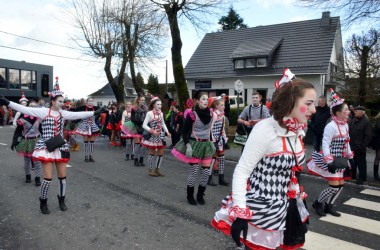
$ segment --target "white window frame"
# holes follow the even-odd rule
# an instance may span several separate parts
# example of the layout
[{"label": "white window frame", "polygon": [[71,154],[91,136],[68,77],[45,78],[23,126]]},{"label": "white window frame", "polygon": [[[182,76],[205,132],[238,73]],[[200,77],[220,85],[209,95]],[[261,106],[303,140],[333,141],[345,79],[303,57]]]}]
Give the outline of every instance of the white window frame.
[{"label": "white window frame", "polygon": [[[234,61],[234,68],[237,69],[243,69],[245,66],[244,59],[238,59]],[[238,63],[238,62],[242,62],[242,63],[241,67],[237,67]]]},{"label": "white window frame", "polygon": [[[256,63],[257,63],[257,67],[267,67],[268,62],[267,58],[257,58]],[[259,61],[261,60],[265,60],[265,65],[259,65]]]},{"label": "white window frame", "polygon": [[[247,58],[245,63],[245,67],[248,68],[255,68],[256,67],[257,59],[255,58]],[[250,65],[249,66],[247,62],[250,60],[253,60],[253,64]]]}]

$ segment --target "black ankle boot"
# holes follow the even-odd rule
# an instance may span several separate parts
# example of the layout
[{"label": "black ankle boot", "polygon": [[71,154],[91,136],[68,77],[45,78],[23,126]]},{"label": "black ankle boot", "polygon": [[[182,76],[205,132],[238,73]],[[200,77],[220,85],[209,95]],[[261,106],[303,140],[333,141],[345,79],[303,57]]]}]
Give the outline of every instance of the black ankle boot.
[{"label": "black ankle boot", "polygon": [[219,185],[228,186],[229,186],[229,183],[225,181],[224,176],[224,174],[219,174]]},{"label": "black ankle boot", "polygon": [[379,165],[374,165],[374,179],[378,181],[380,180],[379,175]]},{"label": "black ankle boot", "polygon": [[47,199],[41,199],[40,197],[40,209],[42,214],[49,214],[50,212],[50,211],[47,205]]},{"label": "black ankle boot", "polygon": [[134,160],[134,156],[135,155],[131,154],[131,160]]},{"label": "black ankle boot", "polygon": [[141,166],[137,158],[134,158],[134,165],[137,166]]},{"label": "black ankle boot", "polygon": [[205,201],[203,197],[206,189],[206,187],[200,186],[198,188],[197,198],[196,198],[198,203],[201,205],[204,205],[205,203]]},{"label": "black ankle boot", "polygon": [[208,180],[207,185],[213,186],[217,186],[217,184],[213,181],[212,176],[213,175],[210,175]]},{"label": "black ankle boot", "polygon": [[40,186],[41,185],[40,178],[41,177],[35,177],[35,184],[36,186]]},{"label": "black ankle boot", "polygon": [[129,154],[124,155],[126,156],[126,159],[124,160],[129,161]]},{"label": "black ankle boot", "polygon": [[57,195],[59,203],[60,209],[61,211],[65,211],[67,210],[67,206],[65,204],[65,196],[62,196],[62,197],[58,195]]},{"label": "black ankle boot", "polygon": [[187,186],[187,199],[189,203],[189,204],[193,205],[197,205],[197,203],[195,199],[194,198],[194,187]]},{"label": "black ankle boot", "polygon": [[333,204],[325,204],[324,212],[327,214],[328,213],[332,215],[332,216],[339,217],[341,216],[341,214],[333,209]]},{"label": "black ankle boot", "polygon": [[89,156],[89,161],[91,162],[95,162],[95,161],[92,155]]},{"label": "black ankle boot", "polygon": [[85,162],[89,162],[89,160],[88,156],[85,156]]},{"label": "black ankle boot", "polygon": [[142,158],[141,156],[139,160],[140,166],[145,166],[143,159],[144,160],[143,156]]},{"label": "black ankle boot", "polygon": [[313,204],[312,205],[312,206],[316,211],[317,214],[321,216],[326,216],[326,214],[323,209],[323,204],[319,202],[317,201],[319,200],[315,200]]},{"label": "black ankle boot", "polygon": [[25,183],[31,183],[31,175],[26,175],[25,178],[26,176]]}]

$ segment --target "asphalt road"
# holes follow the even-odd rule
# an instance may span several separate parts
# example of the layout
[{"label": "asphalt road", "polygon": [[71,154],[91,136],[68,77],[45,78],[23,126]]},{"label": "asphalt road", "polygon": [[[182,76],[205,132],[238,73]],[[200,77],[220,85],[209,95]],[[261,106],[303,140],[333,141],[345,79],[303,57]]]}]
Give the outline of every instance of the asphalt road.
[{"label": "asphalt road", "polygon": [[[11,249],[178,249],[235,249],[232,240],[209,226],[214,213],[219,209],[221,199],[231,191],[230,187],[219,186],[206,188],[206,206],[192,206],[187,203],[186,192],[187,166],[174,159],[166,149],[162,166],[162,171],[166,177],[152,177],[148,176],[146,167],[134,167],[132,161],[124,161],[124,150],[119,147],[111,147],[105,137],[99,138],[95,146],[95,163],[84,163],[83,150],[72,153],[67,178],[67,189],[66,196],[68,209],[65,213],[60,211],[57,203],[58,182],[56,178],[51,183],[48,202],[51,213],[43,216],[39,210],[39,187],[24,182],[23,159],[10,149],[13,127],[0,127],[0,250]],[[379,249],[380,237],[378,233],[363,231],[350,226],[344,226],[322,220],[311,211],[309,230],[315,235],[324,235],[355,246],[364,246],[371,249]],[[380,197],[359,193],[368,187],[348,184],[337,201],[338,210],[353,216],[358,216],[375,221],[374,230],[380,232],[380,212],[342,204],[352,198],[362,199],[379,204]],[[301,180],[312,202],[319,191],[328,186],[322,179],[304,175]],[[226,179],[230,181],[236,162],[226,161]],[[307,249],[326,249],[309,241]],[[330,249],[348,249],[341,246]],[[316,241],[323,241],[321,237]]]}]

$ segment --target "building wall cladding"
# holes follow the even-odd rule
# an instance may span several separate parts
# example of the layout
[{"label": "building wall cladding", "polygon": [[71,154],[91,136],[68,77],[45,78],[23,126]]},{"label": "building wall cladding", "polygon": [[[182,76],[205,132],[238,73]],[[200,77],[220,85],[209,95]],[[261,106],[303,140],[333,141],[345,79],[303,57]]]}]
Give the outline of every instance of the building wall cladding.
[{"label": "building wall cladding", "polygon": [[[53,86],[53,66],[24,62],[26,61],[16,61],[4,59],[0,59],[0,68],[6,68],[6,75],[5,79],[7,80],[6,86],[2,86],[0,89],[0,94],[4,95],[12,100],[18,100],[23,92],[27,98],[36,99],[42,96],[47,98],[47,92],[51,90]],[[19,88],[16,89],[11,87],[8,81],[9,79],[9,69],[29,71],[36,71],[36,76],[35,89],[21,89],[21,83]],[[48,75],[48,88],[43,91],[42,86],[42,81],[43,75]]]}]

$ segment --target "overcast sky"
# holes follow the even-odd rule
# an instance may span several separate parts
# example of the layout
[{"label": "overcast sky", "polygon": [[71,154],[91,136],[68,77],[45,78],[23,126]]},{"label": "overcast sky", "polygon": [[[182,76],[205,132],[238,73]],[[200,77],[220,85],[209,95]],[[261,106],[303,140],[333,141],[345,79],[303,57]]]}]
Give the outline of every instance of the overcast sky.
[{"label": "overcast sky", "polygon": [[[83,60],[96,61],[92,58],[84,56],[77,50],[38,42],[14,36],[9,33],[57,44],[68,46],[74,46],[70,39],[77,30],[67,23],[65,15],[61,13],[60,0],[20,0],[14,1],[0,0],[0,6],[2,6],[2,13],[0,17],[0,46],[4,46],[61,56],[70,57]],[[66,59],[21,51],[0,47],[0,58],[49,65],[54,66],[54,77],[59,76],[61,89],[70,98],[79,98],[84,97],[104,86],[107,82],[102,63]],[[273,0],[269,1],[255,0],[242,0],[237,3],[232,1],[234,8],[243,19],[246,24],[250,27],[320,18],[323,10],[307,10],[303,8],[296,7],[293,0]],[[184,67],[202,39],[205,33],[197,34],[191,26],[182,24],[180,28],[183,44],[182,54]],[[144,76],[146,78],[151,73],[158,75],[160,84],[165,82],[165,58],[169,64],[168,74],[169,82],[173,82],[170,49],[171,43],[168,39],[166,49],[163,53],[167,57],[157,61]],[[343,31],[343,43],[354,32],[358,32],[368,27],[354,27],[349,31]],[[219,18],[215,18],[215,24],[208,28],[207,32],[216,31],[218,27],[217,23]],[[332,13],[332,16],[336,16],[340,13]]]}]

